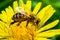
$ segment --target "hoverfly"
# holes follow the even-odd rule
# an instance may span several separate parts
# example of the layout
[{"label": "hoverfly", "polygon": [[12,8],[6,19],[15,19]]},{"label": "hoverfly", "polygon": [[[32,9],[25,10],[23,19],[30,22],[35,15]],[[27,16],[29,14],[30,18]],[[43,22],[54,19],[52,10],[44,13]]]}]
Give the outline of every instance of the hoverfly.
[{"label": "hoverfly", "polygon": [[13,20],[15,21],[10,24],[12,24],[16,22],[19,22],[19,24],[23,21],[27,21],[26,27],[27,25],[28,27],[28,23],[33,23],[33,25],[38,25],[40,21],[40,19],[37,19],[35,15],[32,14],[28,15],[27,15],[25,11],[24,13],[24,11],[21,7],[19,8],[18,6],[16,10],[19,12],[17,13],[14,15],[13,14],[12,20]]}]

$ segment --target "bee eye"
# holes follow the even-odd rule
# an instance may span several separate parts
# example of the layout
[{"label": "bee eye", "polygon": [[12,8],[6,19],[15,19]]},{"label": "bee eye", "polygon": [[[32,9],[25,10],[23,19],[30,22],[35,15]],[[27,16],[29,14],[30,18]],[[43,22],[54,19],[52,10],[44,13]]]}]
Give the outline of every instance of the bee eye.
[{"label": "bee eye", "polygon": [[35,18],[37,17],[33,16],[32,15],[33,19],[37,19]]},{"label": "bee eye", "polygon": [[35,15],[30,15],[30,16],[32,20],[36,19]]},{"label": "bee eye", "polygon": [[35,16],[31,16],[32,21],[33,20],[37,18]]}]

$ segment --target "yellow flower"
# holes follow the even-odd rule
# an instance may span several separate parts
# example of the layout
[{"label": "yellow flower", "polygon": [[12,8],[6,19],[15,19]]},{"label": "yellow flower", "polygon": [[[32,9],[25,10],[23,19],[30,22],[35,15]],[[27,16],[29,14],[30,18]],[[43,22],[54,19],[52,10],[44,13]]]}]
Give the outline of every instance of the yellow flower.
[{"label": "yellow flower", "polygon": [[[17,1],[14,1],[14,3],[13,3],[13,8],[10,6],[8,8],[5,9],[5,11],[4,10],[1,12],[2,14],[0,14],[0,18],[2,21],[0,21],[0,40],[51,40],[49,38],[53,37],[54,35],[60,34],[60,29],[52,29],[52,30],[48,30],[48,29],[52,28],[58,24],[59,20],[56,20],[51,23],[50,23],[44,26],[43,26],[45,24],[45,22],[47,22],[48,19],[54,14],[55,11],[51,5],[49,5],[45,7],[42,10],[39,11],[40,8],[42,3],[40,2],[35,7],[33,11],[31,11],[31,5],[32,5],[31,1],[29,0],[26,2],[26,4],[24,4],[23,0],[19,0],[19,6]],[[37,18],[39,18],[41,20],[37,27],[36,26],[30,23],[28,24],[28,26],[26,27],[26,23],[27,23],[27,21],[24,21],[22,23],[21,22],[19,26],[17,26],[18,22],[13,24],[13,25],[10,25],[11,22],[13,22],[14,20],[12,20],[12,18],[15,13],[17,13],[17,10],[16,9],[17,7],[22,7],[25,11],[27,13],[27,15],[29,15],[33,13],[34,15],[36,15]],[[46,31],[47,29],[48,31]],[[38,11],[39,11],[39,12]]]}]

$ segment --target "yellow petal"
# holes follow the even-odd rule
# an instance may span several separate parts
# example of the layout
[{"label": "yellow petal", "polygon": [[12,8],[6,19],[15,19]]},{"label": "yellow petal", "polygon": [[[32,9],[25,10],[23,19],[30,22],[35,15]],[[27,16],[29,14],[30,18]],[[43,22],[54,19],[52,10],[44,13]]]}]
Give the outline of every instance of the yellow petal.
[{"label": "yellow petal", "polygon": [[30,15],[31,14],[31,10],[28,10],[30,9],[25,6],[25,9],[24,9],[27,15]]},{"label": "yellow petal", "polygon": [[23,8],[24,9],[25,8],[25,4],[24,4],[23,0],[19,0],[19,6]]},{"label": "yellow petal", "polygon": [[0,21],[0,37],[3,36],[9,36],[9,32],[8,30],[9,28],[7,27],[9,26],[4,23]]},{"label": "yellow petal", "polygon": [[0,18],[2,21],[7,22],[7,16],[5,11],[3,10],[1,15],[0,13]]},{"label": "yellow petal", "polygon": [[11,6],[7,7],[9,8],[9,11],[11,18],[14,14],[14,12]]},{"label": "yellow petal", "polygon": [[5,11],[6,9],[6,14],[8,17],[7,18],[8,22],[6,23],[10,23],[12,20],[12,15],[13,17],[12,13],[13,14],[11,10],[9,9],[11,8],[6,8]]},{"label": "yellow petal", "polygon": [[60,29],[55,29],[53,30],[49,30],[38,34],[38,36],[43,37],[52,37],[56,35],[59,35],[60,33]]},{"label": "yellow petal", "polygon": [[31,1],[27,1],[26,3],[26,7],[30,10],[31,10],[31,3],[32,5]]},{"label": "yellow petal", "polygon": [[31,13],[31,1],[27,1],[25,7],[25,11],[27,15],[30,15]]},{"label": "yellow petal", "polygon": [[15,13],[17,13],[16,7],[17,9],[18,5],[17,1],[14,1],[13,6],[13,10],[14,8]]},{"label": "yellow petal", "polygon": [[46,15],[46,12],[50,9],[51,5],[49,5],[45,7],[41,10],[40,11],[37,15],[37,17],[40,16],[39,18],[41,19],[45,16],[43,15]]},{"label": "yellow petal", "polygon": [[36,15],[40,8],[42,3],[40,1],[35,7],[32,13]]},{"label": "yellow petal", "polygon": [[50,39],[38,37],[34,40],[50,40]]},{"label": "yellow petal", "polygon": [[41,28],[43,24],[44,25],[45,22],[53,15],[55,11],[52,7],[53,6],[49,5],[48,6],[41,10],[42,11],[38,13],[37,15],[38,19],[39,17],[41,21],[39,24]]},{"label": "yellow petal", "polygon": [[60,20],[55,20],[55,21],[39,29],[37,32],[38,33],[45,30],[49,29],[57,25],[59,21]]},{"label": "yellow petal", "polygon": [[1,19],[5,22],[8,23],[10,21],[11,23],[12,20],[11,19],[14,13],[12,8],[10,6],[4,10],[6,10],[6,13],[3,9],[2,14],[0,14]]}]

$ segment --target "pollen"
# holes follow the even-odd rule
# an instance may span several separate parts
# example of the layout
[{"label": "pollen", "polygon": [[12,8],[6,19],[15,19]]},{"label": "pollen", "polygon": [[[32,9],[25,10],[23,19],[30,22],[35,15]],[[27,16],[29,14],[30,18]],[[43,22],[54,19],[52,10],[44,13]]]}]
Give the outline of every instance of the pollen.
[{"label": "pollen", "polygon": [[[34,40],[35,36],[36,28],[37,27],[32,24],[30,22],[26,28],[26,23],[28,22],[25,21],[21,23],[20,24],[18,27],[17,25],[19,23],[15,23],[9,27],[13,28],[11,29],[12,31],[12,36],[8,39],[12,39],[10,38],[17,40]],[[24,26],[23,27],[23,25],[24,25]],[[10,32],[10,34],[11,34],[11,33]]]}]

